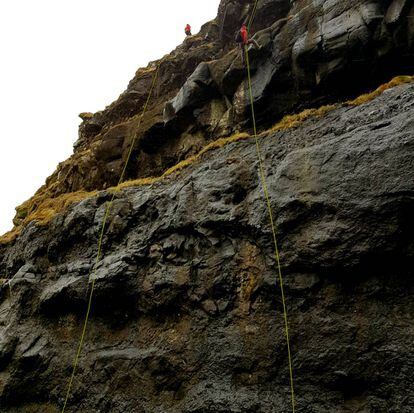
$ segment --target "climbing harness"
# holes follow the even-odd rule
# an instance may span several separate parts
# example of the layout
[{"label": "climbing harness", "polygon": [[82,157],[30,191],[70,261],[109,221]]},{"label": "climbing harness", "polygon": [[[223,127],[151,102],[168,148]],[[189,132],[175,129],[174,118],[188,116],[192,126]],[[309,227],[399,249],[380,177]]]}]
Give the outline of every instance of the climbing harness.
[{"label": "climbing harness", "polygon": [[120,189],[119,185],[123,182],[126,172],[137,138],[137,133],[139,129],[147,110],[150,100],[152,96],[157,79],[160,65],[158,64],[153,78],[152,83],[137,126],[134,132],[132,141],[117,185],[114,190],[111,198],[107,205],[102,224],[100,234],[98,241],[98,249],[95,264],[90,274],[88,285],[90,284],[90,289],[88,299],[87,308],[82,331],[73,365],[71,376],[69,380],[63,407],[61,413],[65,412],[71,393],[72,388],[84,342],[92,306],[94,292],[96,280],[96,273],[97,267],[102,255],[102,244],[108,218],[115,198]]},{"label": "climbing harness", "polygon": [[[279,286],[281,294],[285,331],[285,335],[287,348],[290,382],[291,403],[292,413],[295,413],[295,399],[294,382],[293,367],[290,343],[289,326],[282,271],[281,268],[281,263],[276,231],[276,226],[273,217],[273,213],[266,179],[264,171],[262,153],[259,140],[257,133],[256,121],[253,96],[248,48],[246,46],[245,51],[245,56],[248,84],[251,112],[253,127],[253,132],[255,140],[256,150],[259,166],[259,175],[268,211],[274,246],[274,250],[278,273]],[[248,27],[250,28],[257,10],[258,0],[256,0],[251,18],[250,18]]]}]

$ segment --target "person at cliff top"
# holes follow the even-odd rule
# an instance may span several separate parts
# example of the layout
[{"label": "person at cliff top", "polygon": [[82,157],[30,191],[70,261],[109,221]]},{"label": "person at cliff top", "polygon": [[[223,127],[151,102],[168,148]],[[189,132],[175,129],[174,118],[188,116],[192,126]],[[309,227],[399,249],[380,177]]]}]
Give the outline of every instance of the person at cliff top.
[{"label": "person at cliff top", "polygon": [[191,31],[191,27],[188,23],[185,28],[185,33],[187,36],[191,36],[192,35]]},{"label": "person at cliff top", "polygon": [[236,36],[236,42],[240,45],[242,57],[243,64],[245,64],[245,47],[251,44],[252,44],[258,49],[260,49],[260,46],[255,39],[251,38],[249,38],[248,33],[247,27],[245,23],[243,23],[242,26],[238,32]]}]

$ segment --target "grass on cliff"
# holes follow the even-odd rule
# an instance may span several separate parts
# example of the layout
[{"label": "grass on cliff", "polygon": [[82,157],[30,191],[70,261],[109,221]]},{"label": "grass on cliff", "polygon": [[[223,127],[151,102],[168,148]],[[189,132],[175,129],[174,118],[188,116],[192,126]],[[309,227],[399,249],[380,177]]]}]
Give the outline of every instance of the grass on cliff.
[{"label": "grass on cliff", "polygon": [[307,109],[298,114],[291,115],[287,115],[284,117],[269,130],[274,131],[281,131],[286,130],[297,127],[307,120],[311,118],[318,118],[322,117],[332,110],[336,109],[339,105],[326,105],[316,109]]},{"label": "grass on cliff", "polygon": [[82,200],[97,194],[97,191],[90,192],[84,191],[78,191],[76,192],[63,194],[56,197],[47,198],[45,192],[37,196],[36,195],[24,203],[16,209],[20,222],[10,231],[0,237],[0,244],[6,244],[13,241],[20,233],[22,228],[32,221],[36,221],[39,226],[47,225],[55,215],[66,210],[69,206]]},{"label": "grass on cliff", "polygon": [[97,191],[92,192],[82,191],[78,191],[76,192],[63,194],[54,198],[44,199],[38,207],[30,212],[24,220],[23,224],[28,222],[35,221],[40,225],[44,225],[50,222],[51,219],[58,213],[67,209],[71,205],[91,196],[95,195]]},{"label": "grass on cliff", "polygon": [[155,183],[160,181],[163,179],[192,165],[196,162],[201,159],[204,154],[213,150],[223,147],[228,144],[245,139],[250,138],[250,135],[246,133],[238,133],[229,137],[221,138],[206,145],[201,151],[194,155],[181,161],[175,165],[165,171],[161,176],[157,177],[142,178],[128,181],[124,182],[117,187],[111,189],[121,189],[130,187],[147,185]]},{"label": "grass on cliff", "polygon": [[[63,212],[71,205],[89,197],[96,195],[97,191],[90,192],[82,191],[64,194],[56,197],[50,197],[47,191],[41,191],[16,209],[19,222],[12,230],[0,237],[0,245],[9,243],[15,240],[20,233],[22,228],[32,221],[36,221],[40,225],[47,225],[55,215]],[[206,153],[223,147],[234,142],[244,140],[253,137],[246,133],[237,133],[231,136],[217,139],[217,140],[208,144],[198,153],[183,160],[165,171],[161,176],[155,177],[148,177],[127,181],[116,187],[109,188],[110,191],[116,191],[131,187],[150,185],[160,181],[167,177],[179,172],[199,161]],[[311,118],[320,118],[341,105],[326,105],[316,109],[307,109],[297,114],[285,116],[265,133],[286,130],[298,127],[305,121]],[[346,105],[351,106],[361,105],[374,99],[387,90],[402,84],[414,82],[414,76],[399,76],[394,78],[389,82],[382,85],[372,92],[360,96],[355,99],[345,102]]]},{"label": "grass on cliff", "polygon": [[390,81],[378,87],[375,91],[361,95],[355,99],[346,102],[347,105],[352,106],[358,106],[373,100],[387,90],[403,84],[410,83],[414,81],[414,76],[397,76]]},{"label": "grass on cliff", "polygon": [[15,240],[20,233],[21,232],[21,228],[19,227],[14,227],[12,230],[7,232],[1,236],[0,237],[0,245],[5,245]]}]

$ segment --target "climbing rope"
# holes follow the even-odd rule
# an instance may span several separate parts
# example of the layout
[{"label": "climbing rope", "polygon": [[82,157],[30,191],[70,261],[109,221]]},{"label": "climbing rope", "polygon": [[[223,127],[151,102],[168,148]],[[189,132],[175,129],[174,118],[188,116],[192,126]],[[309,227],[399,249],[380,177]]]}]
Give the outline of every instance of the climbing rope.
[{"label": "climbing rope", "polygon": [[254,6],[247,25],[248,31],[250,31],[251,26],[253,23],[254,19],[256,15],[258,3],[258,0],[256,0],[254,4]]},{"label": "climbing rope", "polygon": [[95,288],[97,267],[102,255],[102,247],[103,239],[109,215],[115,198],[120,189],[119,185],[123,182],[126,172],[137,138],[137,134],[147,110],[158,77],[159,65],[158,65],[155,72],[150,89],[137,126],[134,132],[132,141],[117,186],[114,190],[111,198],[107,205],[103,220],[99,237],[97,254],[94,266],[89,278],[90,288],[88,299],[87,308],[82,331],[73,365],[72,372],[68,384],[63,407],[61,413],[65,412],[70,396],[83,347],[92,306],[94,290]]},{"label": "climbing rope", "polygon": [[246,46],[245,50],[248,79],[248,83],[253,129],[256,147],[256,151],[259,164],[259,173],[268,211],[272,233],[275,252],[275,256],[278,272],[278,276],[283,308],[286,342],[288,355],[288,359],[290,379],[291,400],[292,412],[295,413],[295,394],[294,389],[293,366],[291,353],[290,342],[288,319],[287,309],[284,288],[283,277],[281,269],[281,263],[276,231],[276,226],[273,217],[273,215],[268,188],[264,172],[261,149],[259,139],[257,135],[257,131],[253,98],[251,82],[251,77],[248,50]]},{"label": "climbing rope", "polygon": [[[259,174],[264,195],[268,211],[274,246],[274,250],[278,273],[278,277],[283,309],[284,322],[286,343],[287,347],[290,382],[291,403],[292,413],[295,413],[295,400],[294,381],[292,357],[291,353],[289,329],[288,316],[284,288],[283,275],[282,275],[280,255],[276,232],[276,226],[273,217],[273,213],[266,179],[264,171],[262,153],[259,140],[257,133],[256,119],[254,105],[251,78],[251,74],[249,58],[248,47],[245,47],[245,57],[247,72],[249,94],[252,120],[253,126],[253,132],[255,140],[256,150],[259,166]],[[248,24],[250,28],[256,13],[258,0],[256,0],[252,14]]]},{"label": "climbing rope", "polygon": [[[117,186],[114,190],[111,198],[106,207],[98,242],[97,254],[94,266],[89,278],[90,289],[88,299],[87,307],[81,335],[74,360],[72,371],[68,384],[65,398],[61,413],[65,412],[70,397],[86,334],[92,306],[95,287],[97,266],[101,259],[102,253],[102,245],[107,223],[112,206],[116,196],[119,191],[119,185],[123,182],[130,159],[136,142],[138,130],[146,113],[157,80],[159,69],[159,64],[154,75],[152,83],[135,133],[128,152]],[[260,145],[257,133],[253,97],[251,83],[251,78],[248,52],[246,47],[246,59],[251,108],[254,134],[256,144],[256,148],[259,164],[260,176],[268,210],[272,230],[275,249],[275,256],[278,268],[279,282],[281,291],[284,315],[285,327],[285,332],[287,344],[289,363],[292,406],[292,412],[295,413],[295,404],[292,361],[290,347],[289,333],[287,312],[280,261],[280,258],[272,209],[263,167]],[[249,21],[248,27],[250,28],[253,22],[257,10],[258,0],[256,0]]]}]

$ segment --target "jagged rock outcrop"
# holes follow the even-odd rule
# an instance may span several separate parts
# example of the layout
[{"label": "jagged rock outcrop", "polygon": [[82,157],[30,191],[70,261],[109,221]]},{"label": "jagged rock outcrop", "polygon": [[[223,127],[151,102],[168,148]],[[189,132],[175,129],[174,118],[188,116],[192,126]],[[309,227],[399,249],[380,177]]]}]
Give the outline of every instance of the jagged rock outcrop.
[{"label": "jagged rock outcrop", "polygon": [[[133,139],[137,138],[127,173],[127,179],[161,175],[168,168],[200,151],[206,144],[221,137],[234,136],[186,162],[191,166],[150,185],[131,186],[117,193],[103,240],[103,255],[96,272],[96,286],[90,323],[67,412],[263,413],[290,412],[290,389],[282,309],[266,207],[257,173],[258,163],[253,139],[236,133],[250,131],[246,75],[233,34],[251,14],[253,2],[245,0],[222,0],[217,18],[167,56],[139,71],[118,100],[98,114],[84,112],[73,157],[62,163],[30,202],[18,208],[15,223],[19,227],[12,242],[0,244],[0,412],[60,412],[86,309],[89,275],[96,258],[98,237],[107,204]],[[253,92],[271,204],[278,230],[292,345],[297,413],[336,412],[387,413],[414,412],[412,380],[414,361],[413,301],[414,221],[414,83],[406,84],[387,90],[375,100],[360,98],[358,104],[338,104],[298,118],[281,131],[269,128],[285,114],[326,103],[339,102],[368,90],[396,74],[413,72],[414,0],[313,1],[259,0],[253,30],[262,49],[250,51]],[[140,125],[140,113],[158,66],[159,77],[146,115]],[[32,211],[42,207],[40,222],[26,220]],[[53,201],[58,199],[60,212],[56,216]]]},{"label": "jagged rock outcrop", "polygon": [[[125,412],[206,413],[289,412],[289,383],[280,294],[277,285],[271,237],[257,169],[254,140],[247,139],[208,153],[203,160],[181,174],[151,186],[126,189],[116,199],[104,241],[104,257],[98,267],[93,311],[68,412]],[[270,132],[262,135],[265,171],[278,230],[287,296],[298,412],[414,412],[412,380],[414,345],[413,319],[414,193],[414,84],[389,90],[374,101],[357,107],[342,106],[319,119],[310,119],[298,128],[283,132]],[[56,216],[48,227],[28,226],[14,244],[0,247],[0,270],[12,276],[11,288],[2,288],[0,306],[0,403],[2,412],[57,412],[62,401],[85,310],[88,275],[96,255],[96,241],[109,194],[103,192],[70,208],[67,214]]]},{"label": "jagged rock outcrop", "polygon": [[[133,137],[138,137],[131,162],[127,172],[127,178],[157,176],[179,161],[194,154],[209,141],[237,132],[250,126],[246,85],[246,74],[234,41],[234,32],[252,13],[253,0],[222,0],[217,18],[204,26],[199,34],[188,39],[169,55],[139,71],[119,99],[103,111],[86,117],[80,127],[80,136],[73,156],[61,164],[39,192],[50,197],[80,190],[106,189],[116,183]],[[307,107],[344,99],[374,87],[397,74],[411,74],[414,70],[414,4],[412,0],[349,0],[319,1],[260,0],[252,29],[262,47],[251,51],[253,92],[259,126],[264,128],[285,114]],[[138,128],[141,109],[147,95],[157,65],[160,65],[160,74],[148,115]],[[17,225],[25,217],[36,200],[21,207],[16,218]],[[288,22],[280,20],[292,15]]]}]

